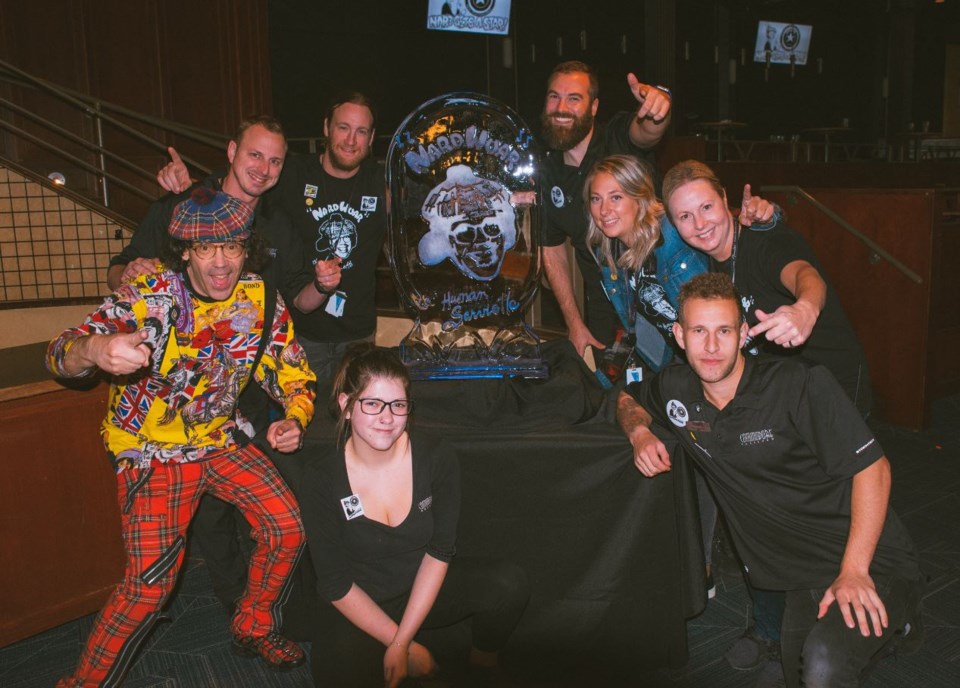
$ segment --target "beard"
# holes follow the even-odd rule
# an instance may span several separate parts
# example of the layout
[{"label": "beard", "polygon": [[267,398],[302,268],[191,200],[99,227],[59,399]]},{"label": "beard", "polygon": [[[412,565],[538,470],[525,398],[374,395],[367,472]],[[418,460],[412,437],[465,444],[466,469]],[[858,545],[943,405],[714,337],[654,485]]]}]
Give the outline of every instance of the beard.
[{"label": "beard", "polygon": [[346,173],[354,172],[368,156],[369,151],[365,154],[349,160],[343,158],[334,147],[328,146],[324,151],[324,155],[328,156],[331,166],[338,171]]},{"label": "beard", "polygon": [[577,117],[569,128],[558,126],[553,122],[553,114],[541,113],[541,134],[549,148],[561,151],[566,151],[571,149],[581,142],[586,137],[593,127],[594,119],[593,113],[588,110],[584,115]]}]

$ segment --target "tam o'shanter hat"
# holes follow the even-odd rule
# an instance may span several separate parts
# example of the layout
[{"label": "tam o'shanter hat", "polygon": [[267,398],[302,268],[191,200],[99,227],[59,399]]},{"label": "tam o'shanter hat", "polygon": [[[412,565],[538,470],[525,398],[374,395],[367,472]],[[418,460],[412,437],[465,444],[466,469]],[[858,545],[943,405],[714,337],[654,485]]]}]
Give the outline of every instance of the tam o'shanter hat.
[{"label": "tam o'shanter hat", "polygon": [[250,235],[250,227],[253,215],[252,209],[238,199],[223,192],[205,187],[200,187],[192,192],[191,196],[176,206],[168,231],[173,238],[189,242],[221,242],[247,239]]}]

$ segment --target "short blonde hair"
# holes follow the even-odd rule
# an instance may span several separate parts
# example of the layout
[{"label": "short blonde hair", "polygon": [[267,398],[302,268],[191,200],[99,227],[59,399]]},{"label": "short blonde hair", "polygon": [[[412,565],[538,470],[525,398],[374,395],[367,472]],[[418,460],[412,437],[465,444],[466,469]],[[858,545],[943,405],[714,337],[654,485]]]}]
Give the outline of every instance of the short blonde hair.
[{"label": "short blonde hair", "polygon": [[662,187],[663,200],[668,212],[670,208],[670,198],[677,189],[685,184],[700,180],[705,181],[715,190],[720,197],[725,199],[725,190],[715,172],[704,163],[696,160],[687,160],[676,164],[670,169],[664,177]]}]

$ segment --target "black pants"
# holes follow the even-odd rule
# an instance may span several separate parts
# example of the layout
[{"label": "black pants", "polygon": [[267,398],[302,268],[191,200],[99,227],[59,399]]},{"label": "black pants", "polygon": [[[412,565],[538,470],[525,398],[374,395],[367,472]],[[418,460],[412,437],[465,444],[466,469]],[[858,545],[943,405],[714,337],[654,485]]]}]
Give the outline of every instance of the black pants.
[{"label": "black pants", "polygon": [[[456,557],[451,563],[438,596],[421,629],[445,628],[472,616],[472,644],[476,649],[496,653],[504,647],[526,606],[530,593],[529,585],[525,572],[516,565],[498,560]],[[331,605],[322,604],[312,645],[311,658],[315,686],[382,687],[385,646],[356,627]],[[398,624],[406,607],[407,595],[379,603],[381,607]]]},{"label": "black pants", "polygon": [[873,635],[862,637],[858,627],[853,629],[847,627],[835,601],[821,620],[817,619],[818,605],[824,593],[823,589],[788,591],[786,595],[786,604],[781,632],[781,645],[784,674],[788,688],[803,686],[807,688],[854,688],[860,685],[862,674],[875,658],[882,655],[888,644],[900,638],[905,624],[915,619],[919,608],[923,583],[888,577],[873,577],[876,589],[887,611],[889,624],[880,638]]},{"label": "black pants", "polygon": [[243,594],[246,584],[248,566],[254,543],[250,536],[251,529],[238,508],[210,495],[203,495],[191,525],[191,544],[197,546],[208,570],[216,596],[228,614],[232,616],[235,603]]}]

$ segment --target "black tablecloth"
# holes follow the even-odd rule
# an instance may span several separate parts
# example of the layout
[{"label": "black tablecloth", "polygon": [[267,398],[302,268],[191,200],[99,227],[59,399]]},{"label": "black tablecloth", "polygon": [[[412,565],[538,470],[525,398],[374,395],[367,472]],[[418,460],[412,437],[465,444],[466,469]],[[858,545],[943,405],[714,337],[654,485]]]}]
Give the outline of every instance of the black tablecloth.
[{"label": "black tablecloth", "polygon": [[[447,439],[460,454],[463,492],[458,548],[461,555],[503,557],[524,567],[532,583],[532,599],[504,655],[505,665],[528,666],[542,678],[547,666],[561,675],[603,672],[631,676],[663,666],[681,667],[687,659],[685,618],[701,611],[705,600],[695,500],[691,496],[691,476],[676,471],[649,480],[633,467],[631,447],[614,422],[614,397],[604,392],[566,340],[548,343],[543,350],[552,370],[549,380],[494,380],[422,381],[413,384],[416,426]],[[332,443],[333,422],[320,411],[308,431],[304,452],[275,459],[296,493],[302,472],[318,443]]]}]

